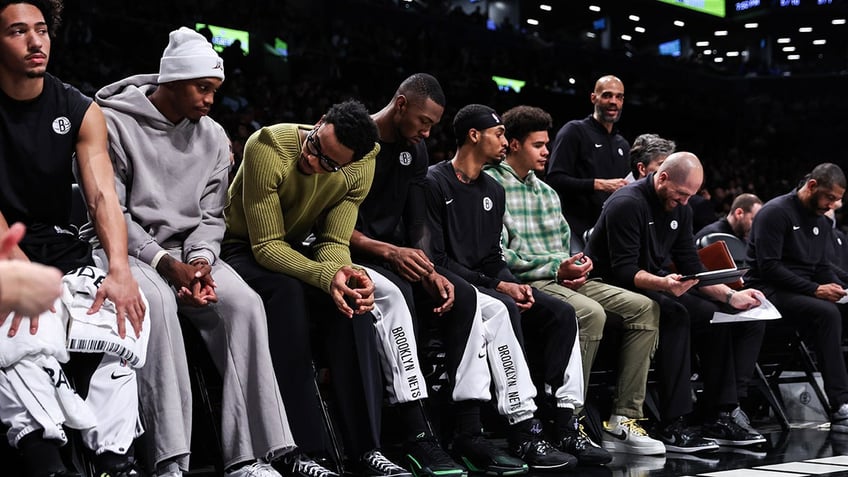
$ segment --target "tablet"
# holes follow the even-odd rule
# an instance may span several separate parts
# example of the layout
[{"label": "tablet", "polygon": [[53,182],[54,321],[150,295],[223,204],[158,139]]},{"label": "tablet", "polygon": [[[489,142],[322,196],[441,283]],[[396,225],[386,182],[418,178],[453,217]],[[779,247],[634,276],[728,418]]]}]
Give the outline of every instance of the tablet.
[{"label": "tablet", "polygon": [[681,278],[681,280],[687,280],[698,279],[699,281],[698,286],[706,286],[727,283],[731,283],[741,278],[750,269],[746,267],[744,268],[738,268],[717,270],[704,272],[693,275],[686,275]]}]

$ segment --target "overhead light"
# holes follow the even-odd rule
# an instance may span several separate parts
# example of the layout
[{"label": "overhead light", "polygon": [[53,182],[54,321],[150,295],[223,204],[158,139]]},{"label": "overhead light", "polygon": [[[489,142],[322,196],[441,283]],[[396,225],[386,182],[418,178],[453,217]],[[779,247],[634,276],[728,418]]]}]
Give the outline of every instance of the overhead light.
[{"label": "overhead light", "polygon": [[724,58],[720,57],[715,57],[713,62],[720,63],[724,61]]},{"label": "overhead light", "polygon": [[544,4],[540,4],[539,8],[544,11],[548,11],[548,12],[552,11],[552,9],[551,5]]},{"label": "overhead light", "polygon": [[813,41],[813,45],[825,45],[826,43],[826,39],[818,39]]},{"label": "overhead light", "polygon": [[796,54],[792,54],[794,55],[789,55],[787,56],[787,60],[798,60],[800,59],[800,55]]},{"label": "overhead light", "polygon": [[789,38],[778,38],[777,41],[778,44],[787,44],[791,42],[791,39]]},{"label": "overhead light", "polygon": [[696,46],[701,47],[709,46],[709,41],[698,41],[697,43],[696,41]]},{"label": "overhead light", "polygon": [[812,27],[800,27],[798,31],[801,33],[809,33],[813,31]]},{"label": "overhead light", "polygon": [[636,22],[640,21],[640,17],[636,15],[629,15],[629,17],[628,17],[631,21],[635,21]]},{"label": "overhead light", "polygon": [[596,36],[597,35],[593,32],[590,31],[586,33],[586,36],[589,38],[595,38]]},{"label": "overhead light", "polygon": [[632,39],[631,35],[623,34],[620,38],[625,41],[631,41]]},{"label": "overhead light", "polygon": [[752,23],[748,23],[744,24],[744,28],[749,29],[755,29],[759,27],[758,23],[754,23],[756,22]]},{"label": "overhead light", "polygon": [[526,23],[530,25],[536,26],[540,23],[539,22],[537,19],[529,18],[526,21]]},{"label": "overhead light", "polygon": [[685,22],[684,22],[680,20],[675,20],[673,23],[674,25],[678,27],[682,27],[685,26]]},{"label": "overhead light", "polygon": [[600,12],[601,10],[602,9],[598,6],[594,5],[590,5],[589,8],[590,11],[596,12]]},{"label": "overhead light", "polygon": [[724,30],[718,30],[720,31],[715,31],[714,34],[716,36],[726,36],[728,35],[728,31]]},{"label": "overhead light", "polygon": [[783,47],[782,50],[784,52],[794,52],[796,49],[796,47],[792,46],[785,46],[787,47]]},{"label": "overhead light", "polygon": [[725,53],[727,57],[737,57],[741,54],[737,51],[729,51]]},{"label": "overhead light", "polygon": [[834,25],[842,25],[846,24],[846,19],[842,18],[837,18],[835,19],[834,19],[830,22]]},{"label": "overhead light", "polygon": [[640,26],[636,26],[634,29],[636,32],[641,33],[645,33],[646,29],[645,28]]},{"label": "overhead light", "polygon": [[569,77],[568,82],[573,85],[576,84],[576,79],[572,77]]},{"label": "overhead light", "polygon": [[706,55],[710,55],[714,52],[712,50],[708,49],[704,50],[703,49],[703,54]]}]

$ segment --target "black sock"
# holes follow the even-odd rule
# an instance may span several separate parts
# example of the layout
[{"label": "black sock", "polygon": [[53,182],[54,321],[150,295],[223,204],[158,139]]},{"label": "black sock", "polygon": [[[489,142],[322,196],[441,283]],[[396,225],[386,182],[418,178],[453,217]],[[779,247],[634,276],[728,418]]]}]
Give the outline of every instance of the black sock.
[{"label": "black sock", "polygon": [[572,419],[574,416],[574,409],[566,407],[557,407],[555,411],[556,428],[558,433],[562,435],[566,433],[576,431]]},{"label": "black sock", "polygon": [[411,401],[413,402],[402,403],[398,404],[398,410],[402,423],[405,428],[406,438],[409,442],[430,437],[429,427],[426,422],[422,405],[420,401]]},{"label": "black sock", "polygon": [[456,422],[455,434],[468,436],[479,435],[482,429],[482,424],[480,416],[480,402],[471,400],[459,401],[454,403],[454,414]]},{"label": "black sock", "polygon": [[126,454],[119,454],[107,451],[99,455],[95,456],[95,467],[101,472],[106,472],[112,470],[123,470],[132,466],[134,462],[131,452]]},{"label": "black sock", "polygon": [[33,476],[45,476],[67,470],[61,458],[59,441],[44,439],[41,431],[36,431],[27,435],[20,440],[18,444],[26,470],[26,475]]}]

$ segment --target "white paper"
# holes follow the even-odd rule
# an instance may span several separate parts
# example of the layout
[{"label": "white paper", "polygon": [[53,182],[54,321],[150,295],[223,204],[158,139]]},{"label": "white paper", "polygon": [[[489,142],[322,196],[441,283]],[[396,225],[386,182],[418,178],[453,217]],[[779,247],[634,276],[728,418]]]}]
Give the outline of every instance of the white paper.
[{"label": "white paper", "polygon": [[843,291],[847,294],[845,295],[844,295],[835,303],[839,304],[843,304],[848,303],[848,289],[844,289]]},{"label": "white paper", "polygon": [[782,316],[775,306],[761,294],[757,292],[757,297],[761,304],[757,307],[746,310],[741,310],[736,313],[731,313],[715,312],[710,323],[727,323],[747,321],[766,320],[772,320],[781,318]]}]

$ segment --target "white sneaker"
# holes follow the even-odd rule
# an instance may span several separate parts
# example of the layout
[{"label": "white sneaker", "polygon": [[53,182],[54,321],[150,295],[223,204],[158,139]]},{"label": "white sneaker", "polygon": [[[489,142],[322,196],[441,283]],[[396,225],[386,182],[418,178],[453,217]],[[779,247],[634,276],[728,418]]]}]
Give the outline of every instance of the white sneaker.
[{"label": "white sneaker", "polygon": [[270,464],[259,461],[253,463],[225,473],[225,477],[282,477],[280,473],[275,470]]},{"label": "white sneaker", "polygon": [[622,453],[644,455],[660,455],[665,454],[666,450],[662,442],[648,436],[647,432],[638,424],[637,420],[623,416],[616,415],[612,415],[609,421],[604,423],[604,430],[602,442],[604,448],[609,451]]}]

